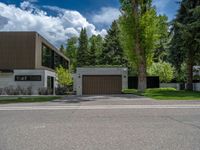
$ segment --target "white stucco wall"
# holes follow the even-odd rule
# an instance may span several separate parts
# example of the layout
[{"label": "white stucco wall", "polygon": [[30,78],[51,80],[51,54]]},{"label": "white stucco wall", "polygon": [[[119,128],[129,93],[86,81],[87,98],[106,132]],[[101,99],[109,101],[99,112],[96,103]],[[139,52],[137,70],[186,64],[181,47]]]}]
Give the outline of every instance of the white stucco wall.
[{"label": "white stucco wall", "polygon": [[200,83],[194,83],[193,86],[194,91],[200,91]]},{"label": "white stucco wall", "polygon": [[121,75],[122,77],[122,89],[128,88],[128,69],[126,68],[77,68],[77,71],[75,76],[74,74],[75,82],[75,87],[74,87],[76,91],[77,95],[82,95],[82,79],[83,75]]},{"label": "white stucco wall", "polygon": [[73,91],[76,91],[76,85],[77,85],[76,81],[77,79],[76,74],[72,74],[73,80]]},{"label": "white stucco wall", "polygon": [[[42,87],[47,87],[47,76],[49,76],[54,77],[54,81],[56,76],[55,73],[47,70],[14,70],[14,72],[12,73],[0,73],[0,88],[3,88],[11,86],[15,87],[19,86],[25,88],[32,87],[32,91],[34,95],[37,95],[38,93],[38,89]],[[41,81],[15,81],[15,76],[17,75],[40,75],[41,77]],[[56,87],[56,82],[54,82],[55,84]]]},{"label": "white stucco wall", "polygon": [[44,72],[45,74],[44,70],[14,70],[14,76],[17,75],[41,75],[41,81],[14,81],[16,86],[19,86],[24,88],[31,87],[32,87],[32,91],[34,95],[37,95],[38,93],[38,89],[42,87],[44,87],[44,81],[45,79]]},{"label": "white stucco wall", "polygon": [[14,73],[0,73],[0,88],[3,88],[7,86],[15,86],[14,77]]}]

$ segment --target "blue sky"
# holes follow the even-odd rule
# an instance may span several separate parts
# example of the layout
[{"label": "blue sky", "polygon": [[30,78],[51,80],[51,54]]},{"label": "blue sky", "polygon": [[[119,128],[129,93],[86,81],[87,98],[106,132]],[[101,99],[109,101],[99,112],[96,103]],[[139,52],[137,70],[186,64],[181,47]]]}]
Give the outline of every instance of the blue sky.
[{"label": "blue sky", "polygon": [[[24,0],[0,0],[0,31],[19,31],[23,30],[25,31],[36,30],[57,46],[67,40],[70,36],[78,35],[82,27],[86,27],[88,31],[88,34],[100,34],[104,36],[106,34],[106,30],[114,19],[117,19],[120,14],[119,9],[120,5],[118,0]],[[154,0],[153,4],[157,9],[159,14],[166,14],[169,18],[169,20],[173,19],[175,15],[178,8],[177,0]]]}]

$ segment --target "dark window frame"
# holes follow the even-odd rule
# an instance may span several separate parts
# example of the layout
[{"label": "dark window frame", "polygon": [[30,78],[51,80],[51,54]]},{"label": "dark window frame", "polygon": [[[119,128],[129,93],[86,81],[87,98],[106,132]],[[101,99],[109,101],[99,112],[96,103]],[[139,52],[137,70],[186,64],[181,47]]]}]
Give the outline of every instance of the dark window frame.
[{"label": "dark window frame", "polygon": [[42,76],[40,75],[15,75],[15,81],[23,82],[24,81],[28,82],[31,81],[42,81]]},{"label": "dark window frame", "polygon": [[[42,50],[41,48],[42,54],[41,52],[42,58],[41,56],[42,60],[41,60],[42,62],[41,63],[43,67],[46,67],[54,70],[61,65],[62,66],[66,69],[69,69],[69,61],[67,60],[58,53],[52,49],[44,43],[42,43]],[[45,54],[44,50],[47,50],[45,51],[51,55],[47,55],[48,58],[49,56],[48,60],[46,57],[47,61],[46,63],[45,60]]]}]

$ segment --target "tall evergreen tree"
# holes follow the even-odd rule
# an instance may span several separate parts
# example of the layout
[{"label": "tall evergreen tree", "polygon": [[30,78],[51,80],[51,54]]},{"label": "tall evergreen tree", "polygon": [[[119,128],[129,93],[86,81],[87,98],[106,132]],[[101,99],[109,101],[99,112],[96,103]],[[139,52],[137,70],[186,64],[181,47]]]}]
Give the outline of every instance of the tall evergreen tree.
[{"label": "tall evergreen tree", "polygon": [[85,28],[81,30],[79,39],[79,43],[77,55],[77,66],[79,67],[88,66],[89,64],[88,60],[89,60],[88,44],[88,38],[86,29]]},{"label": "tall evergreen tree", "polygon": [[90,39],[90,48],[89,55],[90,59],[89,60],[89,64],[95,66],[96,64],[96,54],[97,48],[96,37],[94,34]]},{"label": "tall evergreen tree", "polygon": [[[173,30],[174,36],[172,40],[172,44],[173,44],[171,53],[172,59],[177,65],[180,69],[182,62],[186,61],[187,67],[187,89],[192,91],[193,87],[192,83],[193,81],[193,66],[197,63],[199,63],[200,47],[200,0],[183,0],[181,3],[176,19],[175,18],[174,23]],[[177,61],[181,60],[180,61],[180,62]]]},{"label": "tall evergreen tree", "polygon": [[61,45],[60,48],[60,52],[64,54],[65,53],[65,49],[63,45]]},{"label": "tall evergreen tree", "polygon": [[70,59],[70,69],[74,72],[76,70],[77,64],[77,52],[78,46],[77,48],[78,43],[76,42],[78,42],[78,38],[76,37],[71,37],[71,38],[67,40],[67,44],[66,51],[65,55]]},{"label": "tall evergreen tree", "polygon": [[[90,57],[93,63],[90,63],[91,65],[95,62],[95,65],[101,65],[101,57],[103,45],[103,37],[102,39],[101,35],[94,35],[89,39],[90,47]],[[95,58],[95,61],[94,60]]]},{"label": "tall evergreen tree", "polygon": [[97,65],[101,65],[101,56],[103,49],[104,38],[100,35],[99,35],[97,36],[96,37],[97,50],[96,53],[96,61]]},{"label": "tall evergreen tree", "polygon": [[103,46],[101,57],[101,64],[104,65],[124,65],[125,61],[123,53],[123,49],[120,42],[120,31],[118,27],[118,25],[116,21],[114,21],[111,26],[111,28],[107,31],[108,33],[105,38],[105,40]]}]

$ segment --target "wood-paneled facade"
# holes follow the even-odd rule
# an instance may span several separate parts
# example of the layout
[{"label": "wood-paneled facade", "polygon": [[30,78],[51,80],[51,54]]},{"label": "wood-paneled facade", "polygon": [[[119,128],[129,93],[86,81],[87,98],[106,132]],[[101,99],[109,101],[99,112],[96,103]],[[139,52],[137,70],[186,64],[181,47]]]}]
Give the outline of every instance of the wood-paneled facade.
[{"label": "wood-paneled facade", "polygon": [[44,38],[36,32],[0,32],[0,70],[4,70],[25,69],[43,69],[52,70],[52,72],[54,68],[52,68],[46,67],[42,65],[42,49],[43,45],[47,46],[50,49],[63,60],[66,62],[67,68],[69,67],[69,59],[66,57],[59,51],[49,42]]}]

